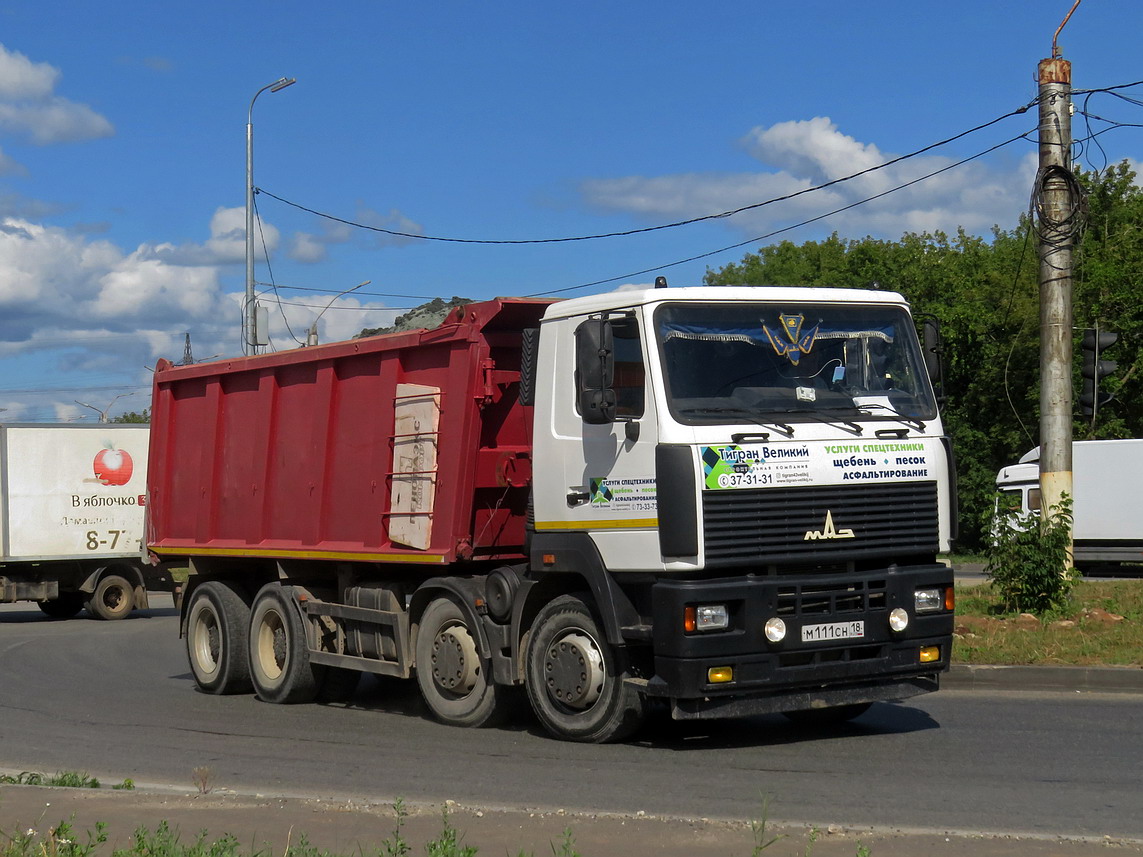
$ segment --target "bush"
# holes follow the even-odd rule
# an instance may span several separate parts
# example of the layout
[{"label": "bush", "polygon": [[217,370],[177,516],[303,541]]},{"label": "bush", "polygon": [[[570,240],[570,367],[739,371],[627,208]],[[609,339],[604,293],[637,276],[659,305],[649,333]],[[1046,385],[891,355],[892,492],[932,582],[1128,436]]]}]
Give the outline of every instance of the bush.
[{"label": "bush", "polygon": [[987,550],[986,576],[1006,608],[1039,614],[1063,607],[1068,600],[1074,580],[1074,571],[1069,567],[1068,554],[1071,542],[1072,524],[1071,499],[1065,495],[1060,504],[1050,507],[1047,516],[1031,519],[1019,516],[1006,495],[999,495],[992,543]]}]

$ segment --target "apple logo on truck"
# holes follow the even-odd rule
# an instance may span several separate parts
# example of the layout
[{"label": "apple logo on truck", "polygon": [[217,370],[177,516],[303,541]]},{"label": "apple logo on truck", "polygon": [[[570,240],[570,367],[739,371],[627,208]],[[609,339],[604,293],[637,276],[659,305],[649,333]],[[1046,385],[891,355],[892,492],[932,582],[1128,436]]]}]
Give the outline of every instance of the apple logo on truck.
[{"label": "apple logo on truck", "polygon": [[95,457],[93,464],[93,470],[98,482],[104,485],[125,485],[130,481],[133,471],[133,461],[130,455],[124,450],[112,448],[106,448],[99,451]]}]

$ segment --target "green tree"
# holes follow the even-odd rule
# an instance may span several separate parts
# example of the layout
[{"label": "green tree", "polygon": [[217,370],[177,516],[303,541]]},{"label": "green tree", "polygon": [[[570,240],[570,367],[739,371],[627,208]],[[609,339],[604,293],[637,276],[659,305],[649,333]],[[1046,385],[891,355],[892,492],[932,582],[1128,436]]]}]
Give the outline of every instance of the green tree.
[{"label": "green tree", "polygon": [[1106,355],[1118,363],[1118,371],[1101,382],[1101,391],[1113,394],[1113,401],[1099,408],[1095,426],[1085,419],[1076,422],[1076,438],[1143,436],[1143,369],[1140,365],[1140,350],[1143,344],[1143,190],[1136,182],[1136,174],[1126,161],[1098,173],[1082,172],[1078,178],[1087,192],[1088,213],[1086,229],[1074,255],[1074,315],[1077,332],[1076,345],[1077,361],[1076,389],[1079,389],[1079,338],[1084,328],[1097,327],[1119,333],[1119,340]]},{"label": "green tree", "polygon": [[110,418],[109,423],[129,424],[150,423],[150,412],[149,408],[145,408],[141,413],[133,411],[124,413]]}]

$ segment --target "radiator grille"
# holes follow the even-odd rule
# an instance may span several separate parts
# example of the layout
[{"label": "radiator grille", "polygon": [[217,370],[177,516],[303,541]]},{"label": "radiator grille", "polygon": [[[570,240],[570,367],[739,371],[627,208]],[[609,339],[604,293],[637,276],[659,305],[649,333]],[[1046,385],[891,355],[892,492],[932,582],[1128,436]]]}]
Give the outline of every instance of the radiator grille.
[{"label": "radiator grille", "polygon": [[706,567],[723,567],[786,562],[828,562],[835,558],[858,559],[936,552],[939,544],[937,487],[935,482],[911,482],[888,484],[866,484],[851,486],[807,486],[790,488],[703,492],[703,519]]}]

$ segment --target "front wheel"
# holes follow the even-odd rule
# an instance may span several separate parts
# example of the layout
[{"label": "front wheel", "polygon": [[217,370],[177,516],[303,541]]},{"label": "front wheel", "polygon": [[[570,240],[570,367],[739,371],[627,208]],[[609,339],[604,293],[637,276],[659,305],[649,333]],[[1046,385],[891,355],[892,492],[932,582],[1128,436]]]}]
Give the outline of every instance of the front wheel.
[{"label": "front wheel", "polygon": [[502,711],[501,688],[491,680],[489,667],[479,655],[477,640],[462,609],[451,599],[443,597],[432,601],[421,618],[416,643],[416,678],[424,700],[437,719],[451,725],[470,727],[491,725]]},{"label": "front wheel", "polygon": [[88,608],[93,615],[103,620],[116,620],[124,618],[135,608],[134,588],[131,583],[121,575],[109,574],[100,579],[88,603]]},{"label": "front wheel", "polygon": [[313,701],[317,697],[322,677],[322,668],[311,664],[303,619],[295,601],[293,587],[272,583],[263,587],[255,598],[250,624],[249,645],[250,674],[257,696],[262,700],[274,703],[296,703]]},{"label": "front wheel", "polygon": [[621,740],[636,731],[646,717],[647,707],[644,696],[624,681],[628,667],[626,653],[608,644],[586,599],[574,596],[561,596],[544,607],[537,616],[527,645],[526,662],[527,691],[535,714],[548,731],[558,738],[585,743],[601,743]]}]

